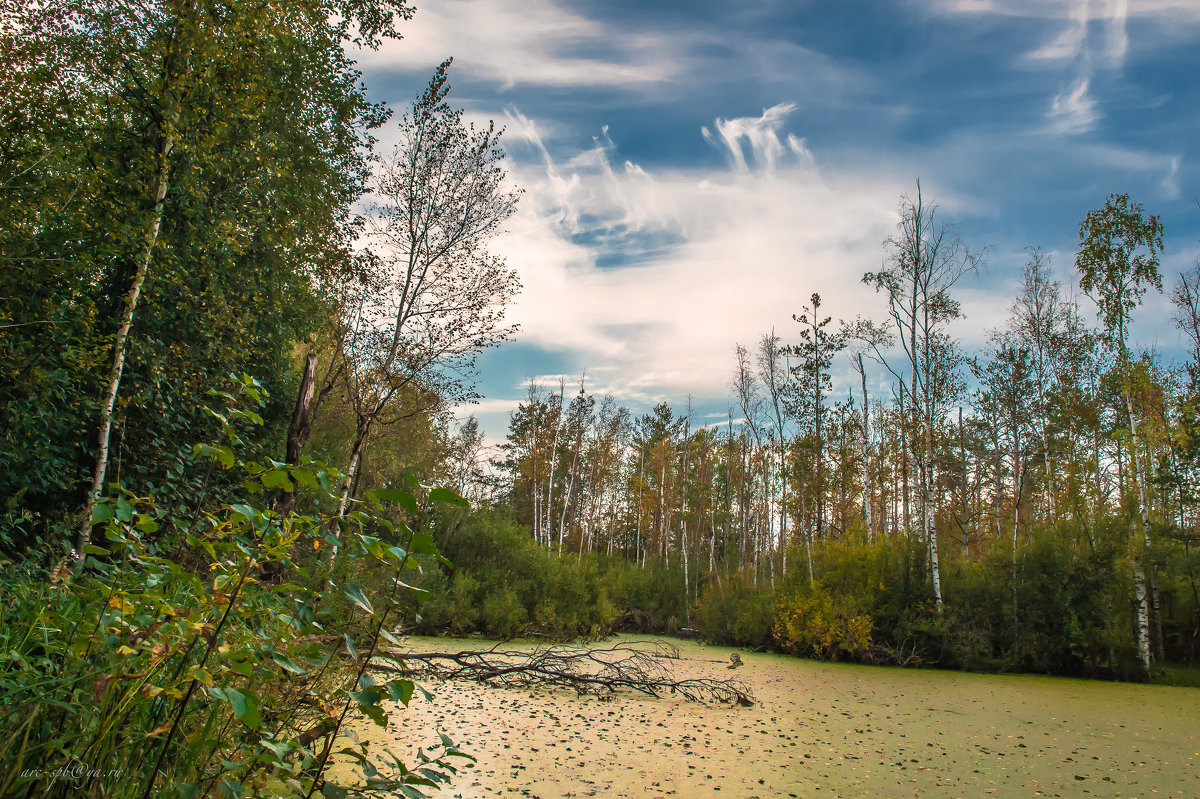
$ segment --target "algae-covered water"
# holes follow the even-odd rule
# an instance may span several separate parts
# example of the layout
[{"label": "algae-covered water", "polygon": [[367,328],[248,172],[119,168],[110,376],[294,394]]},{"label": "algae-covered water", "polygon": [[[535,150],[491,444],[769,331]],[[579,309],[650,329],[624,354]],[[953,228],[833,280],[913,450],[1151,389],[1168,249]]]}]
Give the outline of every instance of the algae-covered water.
[{"label": "algae-covered water", "polygon": [[[727,796],[732,797],[1036,797],[1200,797],[1200,689],[1085,681],[1047,677],[986,675],[820,663],[780,655],[739,652],[745,665],[733,672],[727,668],[733,649],[677,641],[682,658],[667,662],[676,677],[741,678],[758,698],[754,707],[716,706],[623,694],[608,702],[569,691],[487,688],[472,683],[425,681],[434,698],[391,708],[392,725],[385,732],[367,722],[355,723],[355,733],[400,753],[435,744],[440,730],[479,760],[439,797]],[[481,649],[491,642],[413,638],[412,650]]]}]

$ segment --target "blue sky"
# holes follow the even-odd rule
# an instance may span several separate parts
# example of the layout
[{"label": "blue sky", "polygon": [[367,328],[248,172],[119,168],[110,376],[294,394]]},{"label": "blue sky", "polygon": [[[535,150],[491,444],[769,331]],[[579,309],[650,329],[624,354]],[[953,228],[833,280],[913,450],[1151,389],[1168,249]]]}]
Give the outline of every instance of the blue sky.
[{"label": "blue sky", "polygon": [[[858,281],[864,271],[879,268],[902,194],[914,192],[916,179],[971,248],[987,248],[987,268],[958,291],[967,315],[951,331],[970,349],[1006,319],[1029,244],[1039,245],[1052,256],[1057,278],[1070,285],[1079,220],[1113,192],[1127,192],[1166,224],[1165,286],[1200,256],[1200,210],[1196,205],[1200,116],[1200,0],[926,0],[922,2],[671,2],[535,0],[430,0],[419,7],[402,40],[359,58],[371,94],[401,110],[421,89],[438,61],[453,55],[451,98],[474,120],[502,123],[511,175],[526,192],[506,234],[492,244],[521,275],[525,289],[508,314],[522,328],[515,341],[482,357],[480,421],[493,439],[503,438],[507,412],[523,397],[529,377],[576,386],[585,369],[590,390],[612,393],[638,411],[665,399],[681,410],[690,394],[699,416],[725,417],[735,343],[751,346],[773,327],[787,342],[796,334],[792,316],[815,290],[833,318],[883,317],[883,301]],[[1173,354],[1180,347],[1165,297],[1148,296],[1134,331],[1139,343]]]}]

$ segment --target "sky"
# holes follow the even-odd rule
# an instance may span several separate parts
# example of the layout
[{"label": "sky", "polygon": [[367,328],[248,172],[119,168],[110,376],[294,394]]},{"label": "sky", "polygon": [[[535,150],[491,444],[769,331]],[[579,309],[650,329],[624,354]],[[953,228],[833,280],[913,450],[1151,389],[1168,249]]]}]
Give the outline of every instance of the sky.
[{"label": "sky", "polygon": [[[585,371],[588,391],[612,394],[639,413],[664,400],[682,412],[690,397],[697,425],[727,417],[736,343],[751,347],[772,329],[787,343],[798,336],[797,315],[815,291],[832,319],[885,318],[885,301],[860,279],[885,261],[885,240],[896,230],[900,197],[920,191],[972,250],[983,250],[985,267],[955,288],[966,315],[950,329],[965,348],[976,351],[1006,320],[1031,244],[1049,253],[1057,280],[1072,288],[1079,222],[1111,193],[1125,192],[1165,223],[1164,288],[1199,258],[1200,0],[841,0],[722,0],[420,0],[402,40],[356,54],[371,96],[402,111],[422,90],[437,63],[452,56],[450,99],[474,122],[502,124],[509,175],[525,192],[504,233],[489,245],[519,273],[524,288],[506,316],[521,328],[512,340],[479,359],[481,403],[470,408],[492,440],[504,439],[508,414],[525,396],[530,379],[575,391]],[[1182,352],[1167,297],[1149,293],[1135,318],[1134,340],[1170,356]],[[835,366],[837,382],[849,383],[849,365]]]}]

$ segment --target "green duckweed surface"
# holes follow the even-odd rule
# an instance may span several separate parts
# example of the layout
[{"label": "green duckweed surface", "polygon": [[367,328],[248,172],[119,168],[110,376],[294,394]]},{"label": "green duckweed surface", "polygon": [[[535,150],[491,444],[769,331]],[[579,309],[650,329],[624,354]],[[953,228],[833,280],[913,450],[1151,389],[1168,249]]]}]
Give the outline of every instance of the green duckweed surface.
[{"label": "green duckweed surface", "polygon": [[[711,797],[1040,797],[1200,797],[1200,689],[1026,676],[986,675],[820,663],[780,655],[740,652],[744,667],[729,671],[731,649],[676,641],[681,657],[669,664],[676,677],[740,678],[759,700],[752,708],[717,706],[623,694],[610,702],[555,689],[498,689],[460,682],[425,682],[435,700],[414,699],[409,708],[392,708],[393,725],[385,732],[365,721],[354,725],[354,733],[401,753],[434,743],[440,730],[479,760],[438,797]],[[412,638],[413,650],[480,649],[492,642]]]}]

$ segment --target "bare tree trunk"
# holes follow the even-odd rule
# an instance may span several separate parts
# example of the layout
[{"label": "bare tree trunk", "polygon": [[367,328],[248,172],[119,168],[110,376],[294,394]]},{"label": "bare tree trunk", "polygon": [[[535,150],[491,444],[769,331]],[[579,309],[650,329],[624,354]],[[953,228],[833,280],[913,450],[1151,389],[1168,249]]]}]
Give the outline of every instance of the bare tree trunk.
[{"label": "bare tree trunk", "polygon": [[[298,466],[303,448],[311,432],[311,418],[310,414],[315,392],[315,378],[318,358],[315,353],[309,352],[306,357],[305,365],[292,418],[288,430],[285,460],[292,467]],[[286,515],[293,510],[295,503],[295,491],[284,491],[278,504],[279,513]]]},{"label": "bare tree trunk", "polygon": [[715,502],[710,502],[709,559],[709,564],[708,571],[711,573],[716,573],[715,554]]},{"label": "bare tree trunk", "polygon": [[1147,677],[1150,671],[1151,663],[1150,635],[1145,572],[1140,556],[1134,555],[1133,568],[1135,587],[1135,598],[1138,652],[1144,673]]},{"label": "bare tree trunk", "polygon": [[[558,550],[560,554],[562,553],[564,540],[566,532],[568,512],[574,497],[576,489],[576,474],[579,451],[582,445],[581,441],[577,441],[570,468],[570,480],[567,493],[564,499],[564,506],[560,517]],[[582,552],[582,541],[580,547]]]},{"label": "bare tree trunk", "polygon": [[664,561],[664,565],[669,566],[669,551],[668,547],[669,525],[669,515],[665,506],[666,458],[664,454],[660,477],[659,500],[658,506],[659,514],[659,521],[658,528]]},{"label": "bare tree trunk", "polygon": [[787,559],[789,543],[787,520],[787,485],[786,446],[783,440],[781,431],[779,467],[780,468],[779,477],[781,484],[781,495],[779,508],[781,550],[781,573],[782,577],[787,577]]},{"label": "bare tree trunk", "polygon": [[912,529],[910,513],[910,487],[909,483],[910,465],[910,451],[907,431],[905,423],[904,397],[905,389],[903,381],[900,382],[898,432],[900,437],[901,455],[902,504],[903,526],[906,532]]},{"label": "bare tree trunk", "polygon": [[992,424],[993,466],[993,513],[997,539],[1002,538],[1002,514],[1001,509],[1002,487],[1002,459],[999,438],[998,422]]},{"label": "bare tree trunk", "polygon": [[551,448],[549,473],[548,473],[544,528],[546,537],[546,545],[548,549],[552,546],[553,522],[553,499],[554,471],[557,465],[557,448],[565,411],[564,405],[565,391],[565,379],[560,379],[560,392],[558,400],[558,412],[555,421],[555,428]]},{"label": "bare tree trunk", "polygon": [[691,399],[689,395],[688,415],[685,423],[682,458],[676,493],[679,497],[679,524],[680,544],[684,574],[684,588],[685,626],[690,627],[690,583],[689,560],[687,532],[685,524],[686,498],[686,488],[690,447]]},{"label": "bare tree trunk", "polygon": [[1042,435],[1043,455],[1043,462],[1045,473],[1045,486],[1047,501],[1047,510],[1051,524],[1057,522],[1056,491],[1050,451],[1048,424],[1043,420],[1041,431]]},{"label": "bare tree trunk", "polygon": [[[361,456],[365,443],[365,434],[356,436],[346,474],[344,476],[336,517],[341,520],[345,515],[349,502],[353,487],[356,482],[361,462]],[[337,549],[335,544],[333,551],[334,556]]]},{"label": "bare tree trunk", "polygon": [[872,482],[871,475],[869,398],[865,370],[862,359],[862,354],[858,353],[856,357],[858,368],[860,374],[863,399],[862,425],[863,499],[863,515],[869,542],[873,542],[874,536],[874,530],[872,510]]},{"label": "bare tree trunk", "polygon": [[688,550],[686,534],[684,523],[681,515],[679,525],[680,539],[684,576],[684,595],[685,617],[685,626],[690,627],[690,579]]},{"label": "bare tree trunk", "polygon": [[169,158],[174,146],[174,125],[177,109],[171,108],[167,113],[160,132],[160,140],[155,154],[157,163],[151,218],[144,235],[144,241],[132,282],[127,293],[122,317],[113,345],[113,361],[107,385],[101,402],[97,454],[91,481],[84,505],[81,511],[76,546],[78,562],[82,563],[85,547],[90,543],[93,510],[102,492],[107,468],[113,413],[125,362],[127,341],[142,288],[147,275],[162,222],[169,175]]},{"label": "bare tree trunk", "polygon": [[965,432],[963,420],[963,410],[961,405],[958,409],[959,442],[960,448],[960,476],[962,488],[959,523],[961,539],[961,545],[964,559],[970,559],[969,543],[968,506],[969,499],[968,492],[968,477],[967,458],[965,448]]},{"label": "bare tree trunk", "polygon": [[1021,498],[1021,491],[1017,485],[1023,481],[1022,470],[1018,469],[1019,453],[1019,447],[1014,445],[1013,467],[1014,471],[1013,528],[1012,532],[1011,551],[1012,600],[1013,608],[1013,650],[1016,655],[1019,639],[1018,565],[1018,550],[1019,510]]},{"label": "bare tree trunk", "polygon": [[1089,399],[1097,406],[1098,418],[1092,430],[1092,451],[1095,467],[1095,490],[1093,498],[1092,526],[1094,527],[1099,517],[1103,502],[1102,473],[1102,463],[1100,455],[1100,446],[1099,429],[1101,421],[1099,417],[1100,401],[1097,385],[1096,369],[1089,369]]}]

